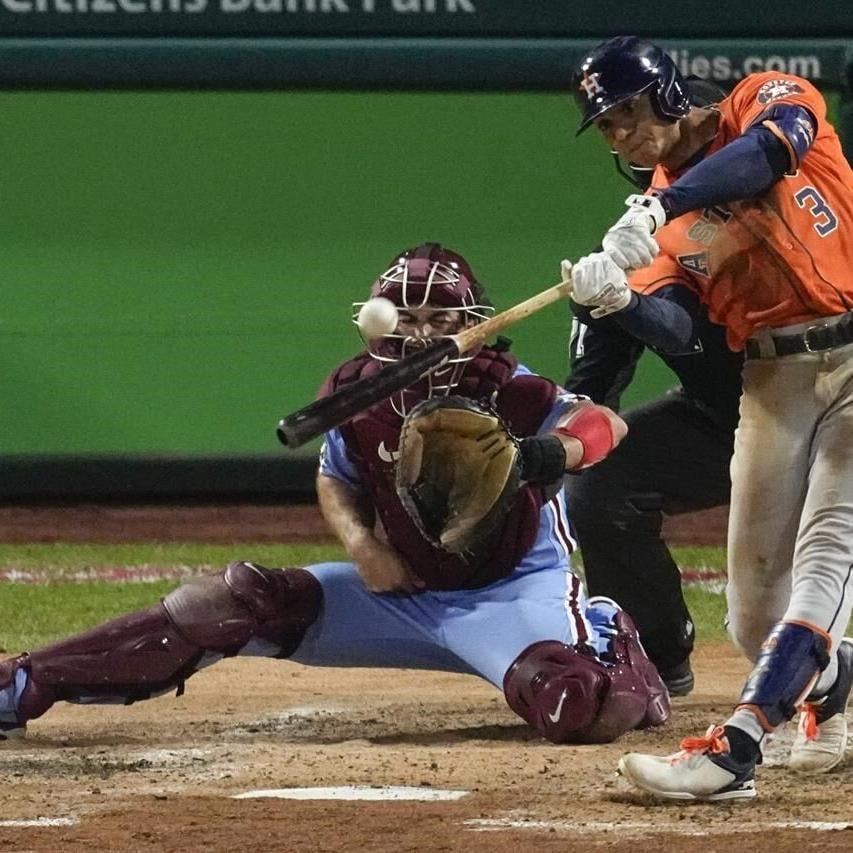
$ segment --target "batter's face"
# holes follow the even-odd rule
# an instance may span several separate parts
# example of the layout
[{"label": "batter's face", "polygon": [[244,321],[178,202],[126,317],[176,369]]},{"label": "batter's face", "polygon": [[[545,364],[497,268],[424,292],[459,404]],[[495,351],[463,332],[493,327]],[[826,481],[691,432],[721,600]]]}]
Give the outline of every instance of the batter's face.
[{"label": "batter's face", "polygon": [[610,147],[624,161],[640,166],[651,168],[667,160],[680,139],[680,127],[678,122],[668,122],[659,118],[654,111],[648,93],[642,93],[609,109],[593,123]]}]

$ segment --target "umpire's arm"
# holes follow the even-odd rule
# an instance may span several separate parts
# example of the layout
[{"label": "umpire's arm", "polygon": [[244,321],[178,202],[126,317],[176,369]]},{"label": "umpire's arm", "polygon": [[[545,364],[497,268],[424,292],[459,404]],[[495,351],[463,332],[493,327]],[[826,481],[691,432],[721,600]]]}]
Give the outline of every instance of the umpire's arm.
[{"label": "umpire's arm", "polygon": [[638,361],[644,350],[644,345],[625,331],[610,316],[592,320],[587,308],[572,303],[573,317],[569,349],[570,372],[563,385],[567,390],[618,411],[622,394],[633,378]]}]

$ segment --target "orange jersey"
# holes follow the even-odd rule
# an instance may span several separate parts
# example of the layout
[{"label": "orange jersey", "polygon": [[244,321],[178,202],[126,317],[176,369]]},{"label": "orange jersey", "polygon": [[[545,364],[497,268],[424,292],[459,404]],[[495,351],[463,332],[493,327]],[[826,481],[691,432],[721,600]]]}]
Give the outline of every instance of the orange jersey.
[{"label": "orange jersey", "polygon": [[[765,125],[782,138],[791,153],[791,170],[761,197],[687,213],[666,224],[655,234],[662,251],[652,265],[629,276],[632,289],[648,294],[674,279],[688,283],[708,306],[710,319],[727,327],[729,346],[742,350],[745,340],[761,327],[789,325],[853,309],[853,172],[844,156],[836,132],[826,119],[826,105],[820,93],[806,80],[774,71],[747,76],[720,105],[720,124],[708,154],[712,154],[748,130],[771,105],[782,103],[803,106],[818,122],[814,142],[799,164],[792,148],[769,120]],[[679,176],[658,165],[651,185],[660,191],[675,182]]]}]

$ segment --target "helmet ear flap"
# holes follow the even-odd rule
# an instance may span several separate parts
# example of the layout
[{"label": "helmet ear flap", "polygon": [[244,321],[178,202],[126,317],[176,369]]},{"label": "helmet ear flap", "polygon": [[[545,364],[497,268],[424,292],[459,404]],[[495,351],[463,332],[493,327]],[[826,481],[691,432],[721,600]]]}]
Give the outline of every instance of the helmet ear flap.
[{"label": "helmet ear flap", "polygon": [[651,90],[651,102],[656,113],[661,119],[675,122],[689,113],[691,106],[689,95],[684,81],[671,59],[667,55],[663,54],[666,60],[661,67],[661,75],[657,85]]}]

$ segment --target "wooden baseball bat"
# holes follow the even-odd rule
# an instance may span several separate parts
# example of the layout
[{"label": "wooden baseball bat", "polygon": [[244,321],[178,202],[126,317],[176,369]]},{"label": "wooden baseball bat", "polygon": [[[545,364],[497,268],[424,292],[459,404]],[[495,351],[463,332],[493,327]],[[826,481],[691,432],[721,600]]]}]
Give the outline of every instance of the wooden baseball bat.
[{"label": "wooden baseball bat", "polygon": [[547,306],[570,295],[572,282],[569,278],[480,323],[446,338],[400,361],[386,366],[375,376],[359,380],[283,418],[277,426],[277,437],[286,446],[295,448],[315,438],[411,385],[423,376],[485,341],[502,330]]}]

